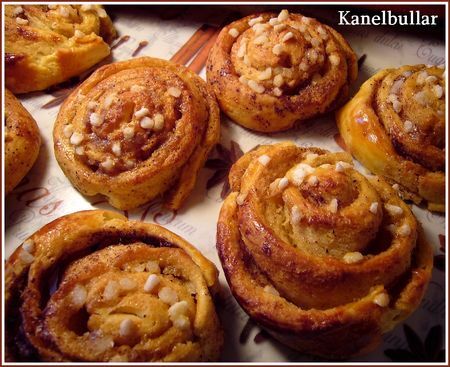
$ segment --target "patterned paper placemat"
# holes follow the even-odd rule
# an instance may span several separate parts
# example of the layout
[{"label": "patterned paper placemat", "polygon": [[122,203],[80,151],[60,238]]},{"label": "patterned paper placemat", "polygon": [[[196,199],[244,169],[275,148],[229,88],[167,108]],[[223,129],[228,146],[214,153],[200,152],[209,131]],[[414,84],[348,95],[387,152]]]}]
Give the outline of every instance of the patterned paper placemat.
[{"label": "patterned paper placemat", "polygon": [[[226,178],[229,167],[240,155],[257,145],[290,140],[301,146],[317,146],[334,151],[340,150],[338,134],[332,114],[305,123],[297,129],[278,134],[261,134],[250,132],[223,118],[221,140],[213,155],[217,159],[209,162],[201,172],[195,189],[182,211],[175,213],[161,209],[159,202],[154,202],[136,210],[125,212],[128,218],[158,223],[187,239],[196,246],[221,269],[215,247],[216,221],[223,198],[227,191]],[[205,78],[204,66],[208,49],[221,25],[243,13],[251,13],[260,9],[253,6],[246,6],[219,8],[215,6],[139,7],[109,6],[108,10],[120,35],[113,48],[112,57],[103,63],[146,55],[175,60],[190,66]],[[19,98],[37,121],[41,131],[43,142],[38,160],[23,182],[7,197],[5,205],[5,259],[28,236],[45,224],[65,214],[80,210],[96,208],[113,209],[100,197],[89,198],[81,195],[73,188],[60,169],[53,155],[52,127],[60,105],[76,81],[52,92],[32,93]],[[441,349],[445,322],[445,218],[413,205],[412,209],[424,227],[426,236],[435,250],[435,267],[432,280],[421,306],[405,323],[386,335],[383,344],[374,352],[366,356],[352,359],[356,361],[436,361],[443,356]],[[443,40],[425,38],[427,33],[415,34],[399,32],[388,27],[366,27],[337,26],[362,60],[359,77],[354,89],[381,68],[420,63],[439,65],[445,61],[445,44]],[[222,294],[218,308],[226,334],[223,362],[291,362],[314,361],[311,357],[304,356],[281,345],[252,323],[233,298],[221,271]],[[301,7],[305,14],[315,16],[334,27],[335,9],[316,5]],[[204,40],[205,47],[194,56],[191,49],[184,47],[194,34]]]}]

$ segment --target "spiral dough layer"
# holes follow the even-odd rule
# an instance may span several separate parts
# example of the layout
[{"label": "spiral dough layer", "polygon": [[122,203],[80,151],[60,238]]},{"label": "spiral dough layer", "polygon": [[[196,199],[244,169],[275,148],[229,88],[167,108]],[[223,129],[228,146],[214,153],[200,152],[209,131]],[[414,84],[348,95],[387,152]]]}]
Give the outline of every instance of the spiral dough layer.
[{"label": "spiral dough layer", "polygon": [[209,152],[218,140],[220,129],[219,111],[215,98],[201,78],[184,67],[164,60],[146,57],[111,64],[100,68],[75,90],[65,102],[60,110],[54,129],[55,155],[62,169],[78,190],[87,195],[104,194],[112,205],[121,209],[132,209],[160,195],[165,194],[166,205],[173,210],[179,209],[195,185],[197,175]]},{"label": "spiral dough layer", "polygon": [[445,72],[440,67],[418,65],[382,70],[363,84],[361,88],[354,98],[337,113],[337,122],[342,138],[353,155],[372,172],[386,178],[400,193],[406,199],[411,199],[416,203],[425,202],[430,210],[442,212],[445,210]]},{"label": "spiral dough layer", "polygon": [[222,333],[210,294],[217,286],[217,269],[198,250],[176,235],[156,225],[128,221],[125,217],[109,211],[84,211],[65,216],[50,223],[31,236],[10,257],[6,266],[5,306],[6,318],[6,359],[10,361],[113,361],[117,362],[180,361],[213,361],[218,359],[222,343]]},{"label": "spiral dough layer", "polygon": [[232,192],[225,201],[220,213],[217,231],[217,247],[227,280],[234,295],[246,312],[283,343],[303,352],[329,358],[341,358],[367,352],[377,346],[383,334],[404,319],[419,305],[431,275],[432,265],[432,250],[423,239],[420,228],[409,208],[397,196],[392,188],[376,176],[367,178],[353,168],[351,157],[346,153],[332,153],[316,148],[304,149],[288,142],[270,146],[262,146],[246,154],[233,166],[229,176]]},{"label": "spiral dough layer", "polygon": [[284,9],[279,15],[266,13],[249,16],[232,23],[223,29],[209,55],[207,66],[207,79],[213,88],[222,110],[232,119],[239,124],[250,129],[265,132],[281,131],[291,128],[296,121],[303,121],[335,108],[345,100],[348,94],[349,85],[357,78],[357,68],[356,55],[342,36],[332,28],[321,23],[314,19],[297,14],[290,14]]}]

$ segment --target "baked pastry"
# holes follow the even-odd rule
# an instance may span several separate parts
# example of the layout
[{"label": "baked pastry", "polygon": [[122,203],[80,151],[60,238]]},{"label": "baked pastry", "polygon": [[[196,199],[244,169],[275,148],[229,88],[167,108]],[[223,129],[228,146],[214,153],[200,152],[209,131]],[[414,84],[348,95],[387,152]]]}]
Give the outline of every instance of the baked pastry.
[{"label": "baked pastry", "polygon": [[210,293],[219,285],[217,268],[195,248],[177,235],[157,225],[131,221],[116,212],[98,210],[77,212],[60,218],[43,227],[26,240],[8,259],[5,270],[5,295],[6,361],[82,362],[87,361],[141,362],[158,361],[213,361],[218,359],[222,343],[222,333]]},{"label": "baked pastry", "polygon": [[353,168],[349,153],[332,153],[316,148],[300,148],[291,143],[281,143],[269,146],[262,146],[244,155],[232,167],[229,178],[232,192],[225,200],[220,212],[217,230],[217,249],[231,291],[244,310],[279,341],[302,352],[323,357],[337,359],[368,352],[380,343],[381,335],[403,320],[418,307],[431,276],[432,268],[432,249],[425,241],[419,225],[408,207],[384,181],[376,176],[365,177]]},{"label": "baked pastry", "polygon": [[348,149],[364,166],[377,175],[384,176],[390,183],[398,186],[405,199],[412,199],[415,203],[426,202],[429,210],[445,212],[445,83],[444,70],[435,66],[415,65],[380,71],[362,85],[358,93],[336,115],[339,131]]},{"label": "baked pastry", "polygon": [[286,9],[279,14],[267,13],[252,15],[236,21],[222,29],[209,55],[207,63],[207,82],[212,85],[222,111],[238,124],[250,129],[263,132],[272,132],[285,130],[291,128],[295,122],[305,120],[332,110],[347,99],[349,85],[357,78],[357,62],[356,55],[342,36],[332,28],[317,21],[299,14],[290,14]]},{"label": "baked pastry", "polygon": [[219,110],[214,96],[200,77],[181,65],[158,59],[143,57],[104,66],[97,70],[66,99],[58,115],[54,128],[55,155],[62,169],[76,188],[86,195],[104,194],[112,205],[120,209],[129,209],[137,207],[162,194],[166,194],[166,206],[174,210],[178,210],[194,186],[198,172],[203,165],[209,152],[219,139],[220,127]]},{"label": "baked pastry", "polygon": [[5,5],[5,74],[6,86],[15,94],[41,90],[80,74],[110,54],[109,42],[115,37],[116,33],[111,21],[102,6],[86,4],[82,5]]},{"label": "baked pastry", "polygon": [[20,182],[32,167],[38,156],[41,140],[38,127],[35,120],[14,95],[7,89],[5,89],[5,103],[4,107],[5,119],[5,135],[4,139],[5,147],[5,193],[7,194],[13,190],[16,185]]}]

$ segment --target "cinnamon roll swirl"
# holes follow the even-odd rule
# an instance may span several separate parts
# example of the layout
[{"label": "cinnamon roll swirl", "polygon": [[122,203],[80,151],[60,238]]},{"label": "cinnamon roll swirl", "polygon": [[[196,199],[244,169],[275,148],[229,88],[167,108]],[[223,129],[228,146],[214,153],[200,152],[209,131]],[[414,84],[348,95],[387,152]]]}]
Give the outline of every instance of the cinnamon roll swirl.
[{"label": "cinnamon roll swirl", "polygon": [[42,90],[55,84],[60,83],[80,74],[110,54],[110,49],[108,43],[115,37],[116,33],[111,21],[103,7],[99,5],[83,4],[85,5],[5,5],[5,69],[6,85],[13,93],[21,93]]},{"label": "cinnamon roll swirl", "polygon": [[337,113],[336,117],[339,130],[344,141],[352,154],[366,167],[375,174],[383,176],[393,184],[400,187],[400,193],[407,199],[412,199],[415,203],[426,202],[429,210],[441,212],[445,211],[445,71],[437,66],[414,65],[380,71],[364,83],[354,98]]},{"label": "cinnamon roll swirl", "polygon": [[178,236],[156,225],[130,221],[116,213],[108,211],[84,211],[62,217],[48,224],[28,238],[9,258],[6,265],[5,290],[6,334],[6,361],[82,362],[86,361],[109,362],[190,361],[210,361],[218,359],[222,343],[222,333],[210,293],[217,285],[218,270],[198,250]]},{"label": "cinnamon roll swirl", "polygon": [[210,53],[207,64],[207,81],[212,85],[222,111],[238,124],[250,129],[263,132],[272,132],[285,130],[291,128],[295,122],[308,119],[334,109],[347,98],[349,86],[357,77],[357,66],[356,55],[342,36],[332,28],[317,21],[299,14],[290,14],[286,9],[279,14],[266,13],[249,16],[234,22],[224,28],[220,33],[215,44]]},{"label": "cinnamon roll swirl", "polygon": [[68,97],[62,106],[57,118],[54,129],[55,155],[63,171],[79,191],[86,195],[102,194],[107,197],[111,205],[120,209],[132,209],[160,195],[165,194],[166,205],[173,210],[178,210],[195,185],[196,178],[210,151],[219,139],[220,127],[219,110],[214,96],[200,77],[184,67],[164,60],[144,57],[107,65],[97,70]]},{"label": "cinnamon roll swirl", "polygon": [[379,344],[382,335],[404,319],[418,307],[431,276],[432,266],[432,248],[425,242],[418,223],[409,208],[382,179],[375,176],[367,178],[353,168],[351,157],[348,153],[332,153],[316,148],[304,149],[289,143],[281,143],[270,146],[262,146],[243,156],[232,168],[229,176],[232,192],[225,201],[221,210],[217,230],[217,248],[227,280],[236,299],[250,316],[283,343],[302,352],[328,358],[342,358],[368,352]]},{"label": "cinnamon roll swirl", "polygon": [[14,95],[7,89],[5,89],[5,103],[4,107],[5,119],[5,134],[4,138],[5,154],[5,193],[7,194],[14,189],[29,171],[38,157],[41,141],[39,130],[35,120]]}]

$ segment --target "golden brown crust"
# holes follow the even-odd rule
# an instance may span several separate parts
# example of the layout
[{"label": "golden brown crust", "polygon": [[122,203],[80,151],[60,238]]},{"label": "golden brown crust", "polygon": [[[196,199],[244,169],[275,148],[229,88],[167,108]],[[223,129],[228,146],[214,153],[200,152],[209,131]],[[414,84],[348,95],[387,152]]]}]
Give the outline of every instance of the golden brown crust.
[{"label": "golden brown crust", "polygon": [[104,194],[112,205],[121,209],[131,209],[143,204],[156,197],[165,194],[166,205],[173,210],[179,209],[194,187],[198,172],[203,165],[210,151],[219,139],[220,127],[220,114],[215,97],[200,77],[183,66],[159,59],[145,57],[107,65],[97,70],[68,97],[61,108],[54,129],[55,155],[61,167],[77,189],[86,195]]},{"label": "golden brown crust", "polygon": [[19,183],[32,167],[38,156],[41,140],[38,127],[34,119],[15,96],[7,89],[5,91],[5,103],[4,107],[5,119],[5,193],[7,194],[13,190],[15,186]]},{"label": "golden brown crust", "polygon": [[[5,271],[5,307],[7,323],[6,356],[9,361],[187,361],[213,361],[218,359],[222,343],[222,333],[209,291],[218,285],[218,270],[198,250],[178,236],[156,225],[130,221],[117,213],[99,210],[79,212],[62,217],[48,224],[27,239],[8,259]],[[175,299],[166,298],[160,293],[165,287],[175,291]],[[180,304],[184,310],[172,314],[168,307],[175,302]],[[146,288],[150,276],[159,280],[152,288]],[[184,324],[177,324],[181,318]]]},{"label": "golden brown crust", "polygon": [[445,79],[441,68],[422,65],[415,65],[380,71],[362,85],[356,96],[336,114],[337,124],[342,137],[349,150],[363,165],[376,174],[383,176],[391,182],[399,184],[404,197],[418,203],[423,199],[427,204],[429,210],[445,212]]},{"label": "golden brown crust", "polygon": [[382,333],[392,328],[418,307],[431,276],[432,266],[432,252],[408,206],[401,201],[390,186],[375,176],[366,179],[351,166],[351,157],[346,153],[332,153],[316,148],[300,148],[291,143],[280,143],[270,146],[263,146],[242,157],[230,171],[230,181],[233,192],[227,197],[220,212],[217,230],[217,247],[224,271],[233,294],[247,313],[283,343],[303,352],[324,357],[341,358],[368,352],[379,344]]},{"label": "golden brown crust", "polygon": [[277,14],[267,13],[252,15],[236,21],[222,29],[209,55],[207,66],[207,81],[212,85],[222,111],[239,124],[250,129],[263,132],[273,132],[289,129],[298,121],[302,121],[324,113],[335,108],[346,100],[348,93],[348,86],[357,78],[357,66],[356,55],[342,36],[332,28],[323,24],[312,18],[308,18],[299,14],[289,14],[282,11],[277,19]]},{"label": "golden brown crust", "polygon": [[103,8],[99,5],[7,5],[5,9],[5,67],[6,85],[13,93],[21,93],[42,90],[50,86],[64,81],[83,72],[110,54],[108,43],[115,37],[116,33],[111,21]]}]

